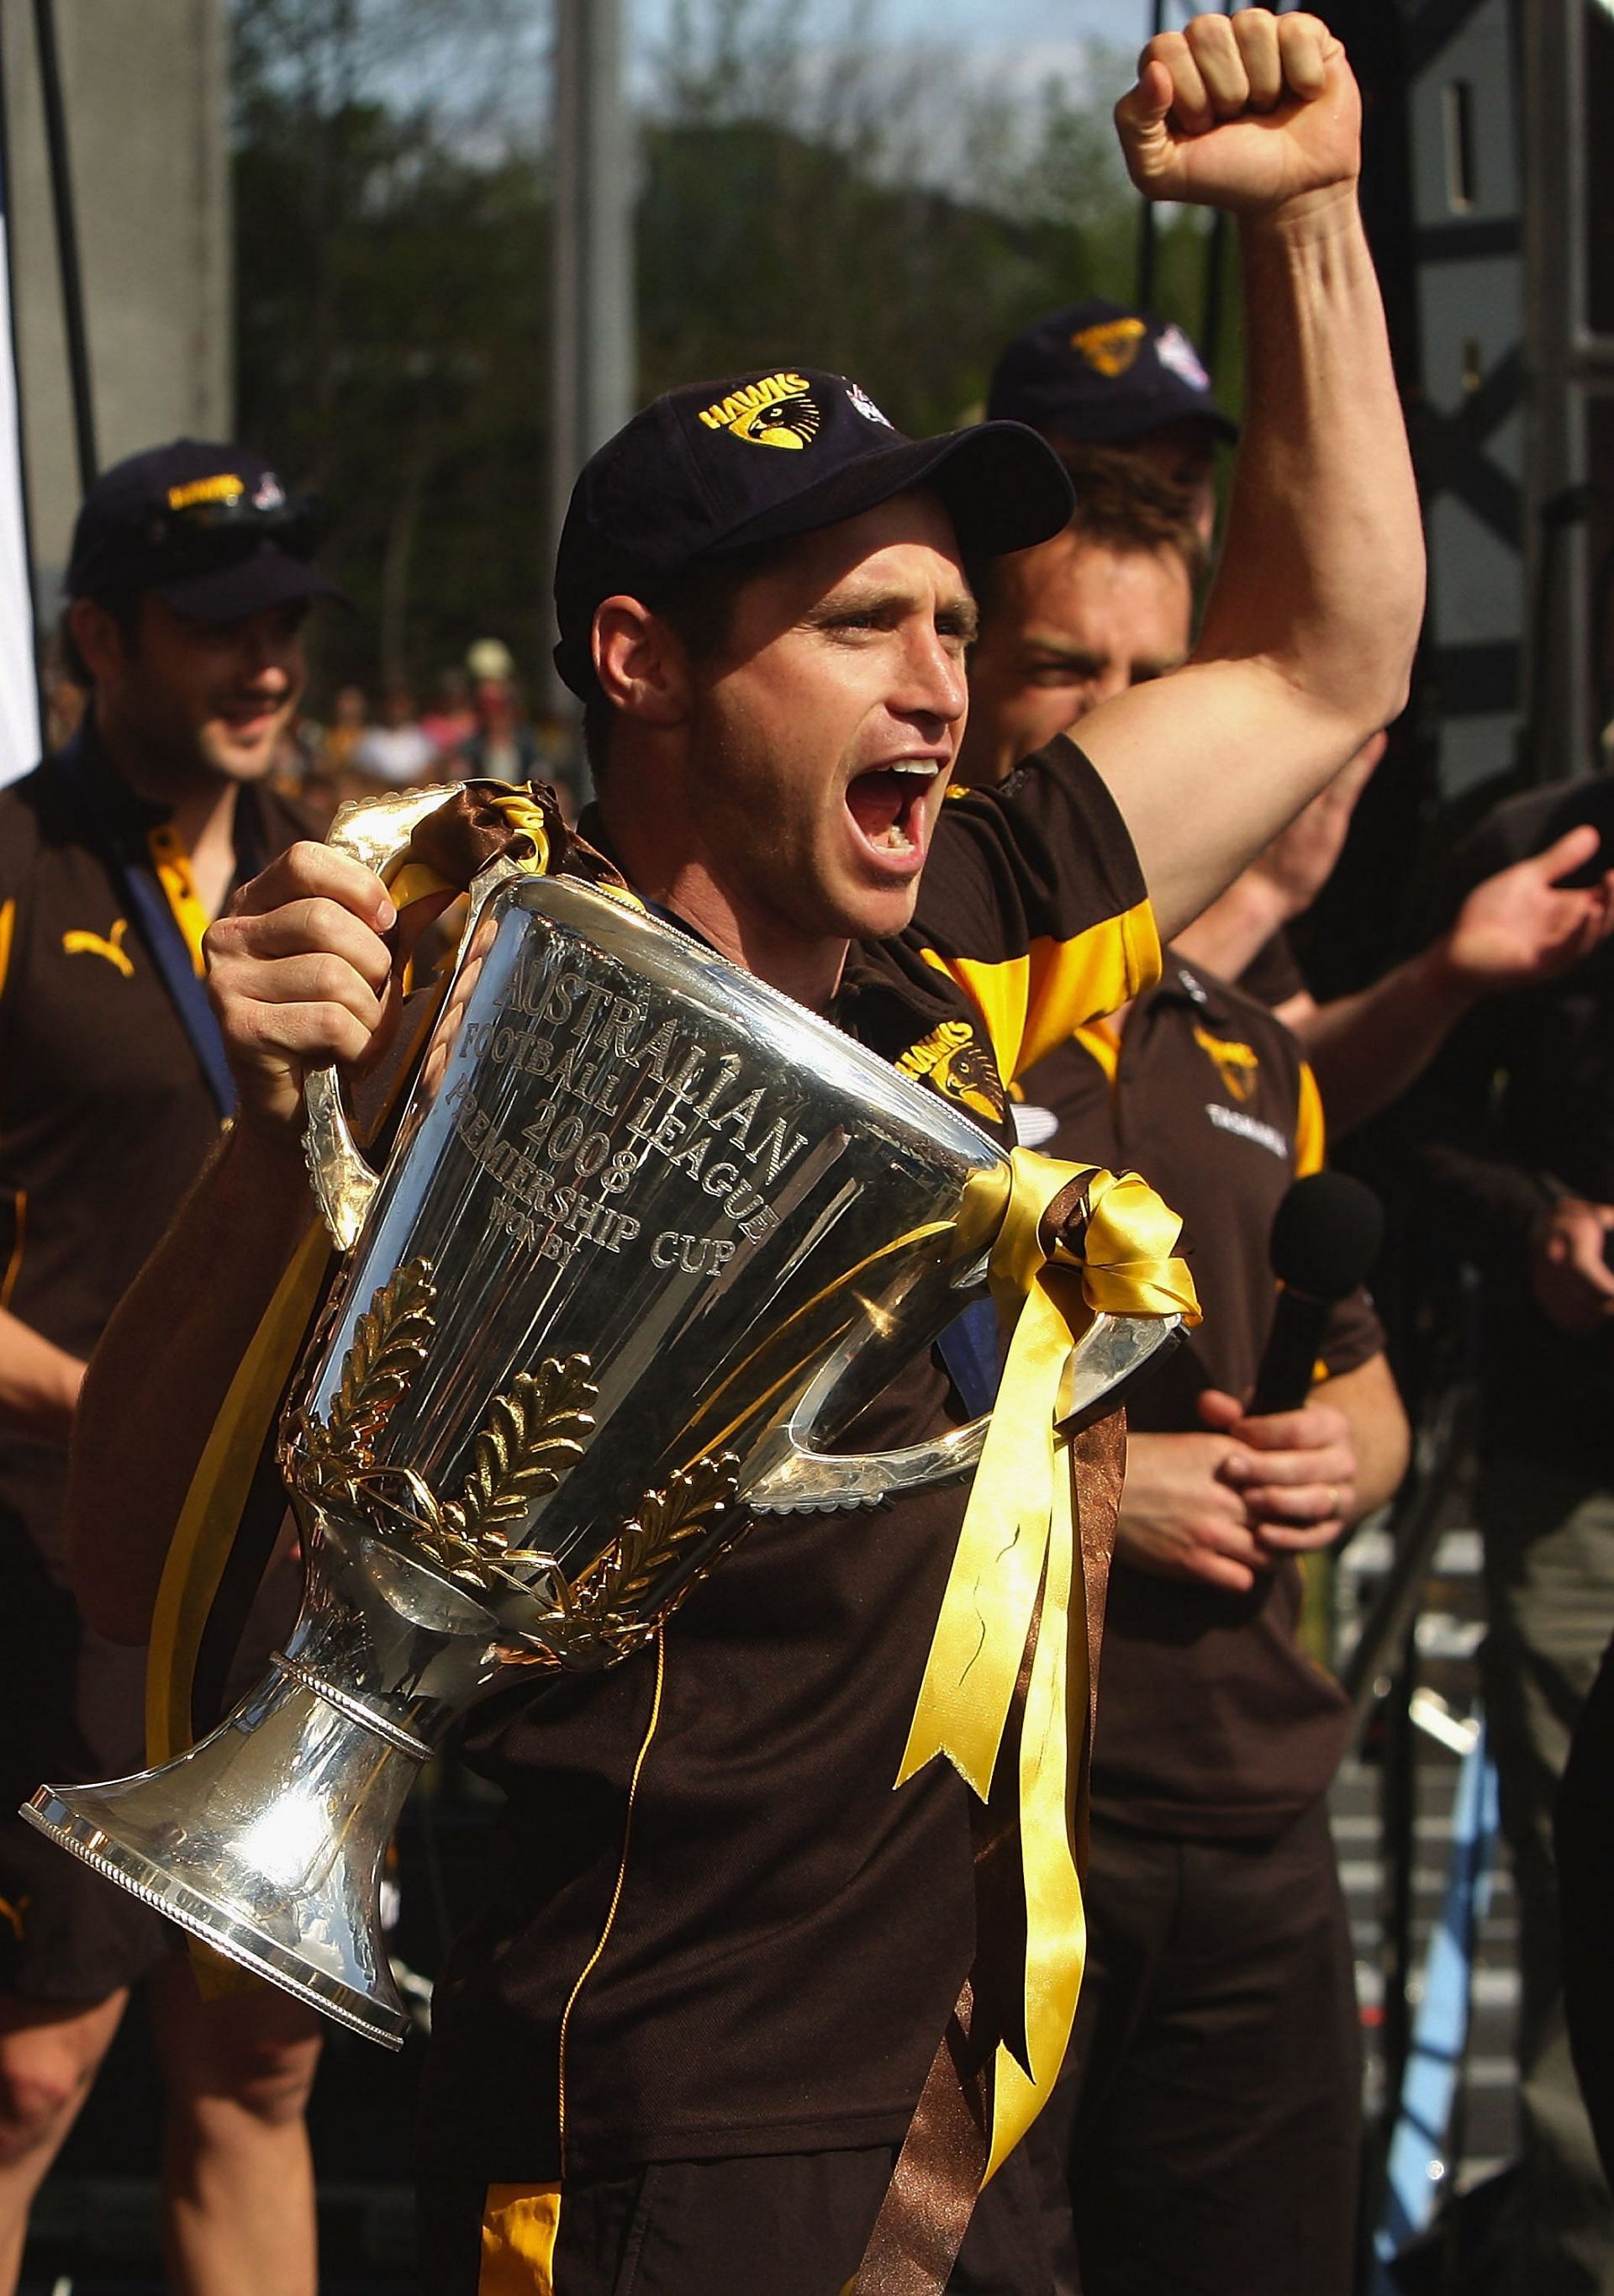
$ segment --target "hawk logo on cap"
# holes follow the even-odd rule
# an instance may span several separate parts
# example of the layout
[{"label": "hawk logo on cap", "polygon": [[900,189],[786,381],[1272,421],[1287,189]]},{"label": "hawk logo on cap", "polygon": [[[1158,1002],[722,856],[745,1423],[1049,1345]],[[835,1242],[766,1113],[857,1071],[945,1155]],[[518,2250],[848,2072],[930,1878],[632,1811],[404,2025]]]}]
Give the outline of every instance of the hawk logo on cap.
[{"label": "hawk logo on cap", "polygon": [[793,372],[782,371],[759,381],[741,385],[700,412],[699,419],[708,430],[725,430],[748,443],[799,451],[809,446],[816,435],[822,417],[806,379]]},{"label": "hawk logo on cap", "polygon": [[1112,380],[1130,370],[1147,335],[1145,322],[1135,316],[1128,316],[1084,328],[1070,338],[1070,345],[1096,373]]},{"label": "hawk logo on cap", "polygon": [[243,494],[244,488],[240,476],[231,473],[221,473],[172,487],[168,491],[167,500],[169,510],[179,511],[201,503],[233,500]]}]

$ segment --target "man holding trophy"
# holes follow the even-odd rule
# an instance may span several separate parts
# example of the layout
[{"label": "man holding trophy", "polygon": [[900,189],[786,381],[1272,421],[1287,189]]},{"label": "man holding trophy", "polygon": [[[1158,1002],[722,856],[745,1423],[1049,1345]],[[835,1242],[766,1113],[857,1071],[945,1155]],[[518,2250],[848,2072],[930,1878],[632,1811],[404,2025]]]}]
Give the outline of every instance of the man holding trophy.
[{"label": "man holding trophy", "polygon": [[[1420,528],[1375,285],[1356,210],[1358,98],[1340,46],[1315,19],[1251,10],[1154,40],[1117,120],[1139,187],[1240,214],[1253,381],[1223,566],[1190,664],[1103,707],[997,790],[946,800],[964,714],[970,558],[1030,545],[1065,522],[1067,481],[1032,434],[998,424],[911,443],[844,378],[791,365],[669,393],[602,447],[578,480],[555,573],[561,672],[584,701],[600,800],[576,848],[540,806],[475,791],[292,849],[209,936],[213,992],[242,1092],[235,1132],[136,1287],[89,1374],[73,1509],[76,1584],[94,1624],[129,1641],[162,1628],[168,1543],[278,1400],[321,1283],[301,1137],[343,1260],[291,1392],[279,1454],[310,1538],[310,1597],[275,1674],[213,1740],[142,1780],[34,1798],[37,1823],[257,1970],[383,2038],[392,2013],[361,1914],[359,1871],[445,1719],[480,1701],[464,1750],[508,1798],[494,1890],[438,1983],[421,2151],[426,2286],[575,2295],[1047,2289],[1036,2210],[1014,2205],[1012,2147],[1059,2070],[1080,1972],[1082,1923],[1072,1857],[1120,1448],[1095,1403],[1193,1301],[1168,1214],[1135,1179],[1008,1156],[1005,1082],[1073,1028],[1150,984],[1159,948],[1400,705],[1422,599]],[[379,1188],[355,1153],[328,1063],[362,1070],[397,1031],[394,942],[474,878],[462,953]],[[941,1336],[983,1273],[1012,1332],[997,1411],[971,1425]]]}]

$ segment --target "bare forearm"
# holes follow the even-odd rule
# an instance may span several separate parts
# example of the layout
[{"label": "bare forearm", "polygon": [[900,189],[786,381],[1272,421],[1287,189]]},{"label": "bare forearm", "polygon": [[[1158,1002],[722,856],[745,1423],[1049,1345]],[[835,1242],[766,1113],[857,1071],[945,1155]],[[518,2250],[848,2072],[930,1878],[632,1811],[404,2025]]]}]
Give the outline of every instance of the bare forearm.
[{"label": "bare forearm", "polygon": [[1292,1023],[1314,1067],[1332,1138],[1340,1136],[1390,1103],[1414,1083],[1475,1000],[1474,992],[1446,966],[1438,944],[1409,960],[1365,989],[1316,1007]]},{"label": "bare forearm", "polygon": [[1082,743],[1113,790],[1135,839],[1162,933],[1176,937],[1401,708],[1421,611],[1423,558],[1418,509],[1378,291],[1352,191],[1334,190],[1297,213],[1255,217],[1242,225],[1252,386],[1223,558],[1194,655],[1181,671],[1119,696],[1084,721]]},{"label": "bare forearm", "polygon": [[0,1309],[0,1421],[41,1439],[64,1445],[68,1440],[84,1370],[82,1362],[9,1312]]},{"label": "bare forearm", "polygon": [[1353,725],[1356,747],[1399,712],[1424,594],[1421,526],[1380,294],[1353,188],[1338,187],[1241,225],[1249,386],[1244,431],[1217,578],[1207,603],[1196,659],[1236,662],[1258,653],[1332,718]]},{"label": "bare forearm", "polygon": [[313,1214],[306,1175],[294,1142],[273,1143],[238,1128],[201,1179],[117,1311],[90,1363],[71,1448],[66,1527],[73,1587],[86,1616],[101,1632],[128,1643],[145,1640],[168,1548],[195,1468],[242,1355]]}]

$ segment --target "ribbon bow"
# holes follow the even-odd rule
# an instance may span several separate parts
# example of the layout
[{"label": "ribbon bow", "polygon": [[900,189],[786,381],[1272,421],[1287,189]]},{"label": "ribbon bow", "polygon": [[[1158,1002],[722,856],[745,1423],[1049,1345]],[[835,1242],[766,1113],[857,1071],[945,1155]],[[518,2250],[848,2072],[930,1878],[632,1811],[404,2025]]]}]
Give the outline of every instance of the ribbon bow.
[{"label": "ribbon bow", "polygon": [[[1175,1250],[1182,1223],[1137,1175],[1075,1166],[1014,1150],[1012,1195],[988,1270],[994,1300],[1012,1336],[998,1398],[965,1514],[897,1778],[899,1786],[939,1754],[948,1759],[986,1805],[1031,1636],[1036,1636],[1018,1734],[1019,1815],[1025,1906],[1024,2033],[995,2043],[988,2180],[1047,2101],[1068,2046],[1085,1957],[1086,1930],[1075,1845],[1076,1812],[1086,1777],[1088,1659],[1085,1633],[1069,1632],[1077,1552],[1069,1437],[1058,1430],[1061,1390],[1072,1349],[1099,1312],[1200,1319],[1192,1275]],[[1085,1183],[1078,1254],[1070,1226],[1050,1251],[1040,1234],[1048,1206],[1073,1182]]]}]

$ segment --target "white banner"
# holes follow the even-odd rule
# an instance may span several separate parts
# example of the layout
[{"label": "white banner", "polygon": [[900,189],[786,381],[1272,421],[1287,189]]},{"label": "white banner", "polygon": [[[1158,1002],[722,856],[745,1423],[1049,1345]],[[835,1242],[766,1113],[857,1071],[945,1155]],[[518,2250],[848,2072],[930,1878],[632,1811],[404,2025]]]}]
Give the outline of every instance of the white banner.
[{"label": "white banner", "polygon": [[4,205],[4,167],[0,164],[0,784],[31,770],[41,756],[34,619],[24,511],[20,437],[12,303],[9,232]]}]

